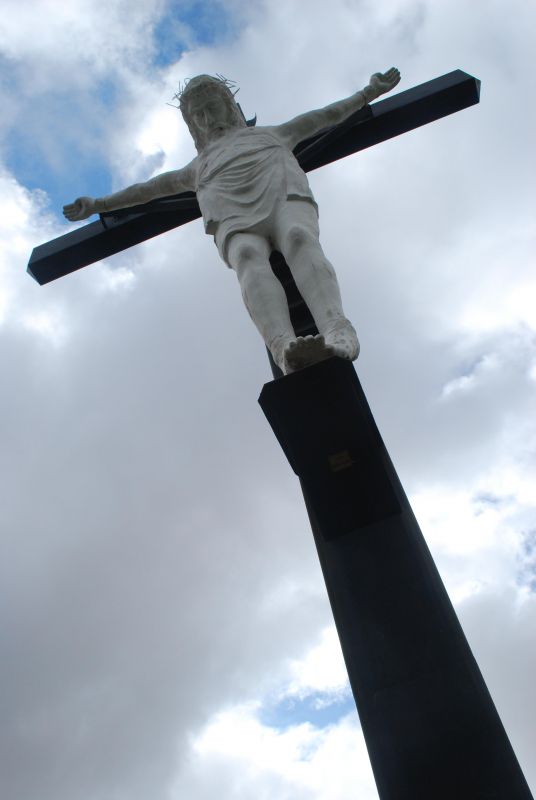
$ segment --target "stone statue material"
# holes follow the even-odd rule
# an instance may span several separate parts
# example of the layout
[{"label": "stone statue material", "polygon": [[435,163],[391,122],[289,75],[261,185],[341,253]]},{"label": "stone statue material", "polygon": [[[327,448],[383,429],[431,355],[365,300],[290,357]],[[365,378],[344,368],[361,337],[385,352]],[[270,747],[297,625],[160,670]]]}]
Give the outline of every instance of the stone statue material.
[{"label": "stone statue material", "polygon": [[[222,260],[237,273],[246,307],[278,366],[286,374],[333,355],[353,360],[359,355],[359,345],[355,330],[343,312],[339,287],[333,267],[325,256],[319,241],[318,209],[305,175],[291,151],[297,144],[325,129],[338,124],[360,108],[396,86],[401,78],[398,69],[392,68],[386,72],[373,74],[367,86],[350,97],[317,110],[307,112],[281,125],[248,127],[227,81],[204,74],[190,80],[179,96],[180,108],[194,141],[198,155],[182,169],[165,173],[102,198],[81,197],[64,207],[64,216],[72,221],[85,219],[93,214],[146,203],[154,199],[195,190],[207,232],[213,236]],[[311,312],[319,332],[318,336],[296,337],[291,323],[285,293],[270,267],[269,258],[272,249],[283,254],[299,290]]]}]

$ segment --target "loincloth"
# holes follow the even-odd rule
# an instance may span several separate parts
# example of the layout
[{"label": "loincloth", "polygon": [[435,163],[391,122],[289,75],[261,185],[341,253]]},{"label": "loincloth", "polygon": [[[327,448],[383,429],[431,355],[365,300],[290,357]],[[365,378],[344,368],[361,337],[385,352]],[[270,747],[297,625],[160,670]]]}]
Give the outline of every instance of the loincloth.
[{"label": "loincloth", "polygon": [[218,223],[214,231],[214,240],[221,258],[229,268],[233,268],[228,259],[229,244],[234,234],[245,233],[255,234],[265,239],[276,249],[276,245],[273,238],[275,219],[284,206],[295,201],[308,202],[318,214],[318,208],[314,199],[309,196],[302,197],[296,196],[280,199],[273,204],[270,212],[264,217],[260,219],[245,215],[234,215]]}]

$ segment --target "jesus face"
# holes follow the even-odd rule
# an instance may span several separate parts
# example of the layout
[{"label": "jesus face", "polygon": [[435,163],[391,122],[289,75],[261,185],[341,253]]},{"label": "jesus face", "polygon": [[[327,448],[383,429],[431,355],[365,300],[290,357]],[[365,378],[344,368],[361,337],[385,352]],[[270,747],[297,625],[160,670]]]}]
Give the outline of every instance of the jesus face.
[{"label": "jesus face", "polygon": [[228,129],[237,125],[236,119],[228,102],[216,91],[211,91],[209,87],[206,91],[199,93],[191,100],[189,108],[189,115],[191,122],[199,132],[205,141],[218,137]]}]

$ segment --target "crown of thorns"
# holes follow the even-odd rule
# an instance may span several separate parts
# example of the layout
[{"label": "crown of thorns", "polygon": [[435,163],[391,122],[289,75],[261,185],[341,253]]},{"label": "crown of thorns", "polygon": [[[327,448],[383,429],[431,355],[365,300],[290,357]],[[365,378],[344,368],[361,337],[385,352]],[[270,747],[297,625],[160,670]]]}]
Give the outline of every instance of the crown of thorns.
[{"label": "crown of thorns", "polygon": [[202,93],[209,87],[221,93],[225,99],[236,105],[241,116],[248,127],[252,127],[256,125],[257,119],[257,115],[250,119],[246,118],[239,103],[236,102],[235,97],[239,90],[236,86],[235,82],[219,74],[212,76],[203,74],[186,80],[179,86],[179,91],[171,98],[177,102],[167,104],[180,110],[186,120],[188,116],[188,105],[192,98],[198,93]]},{"label": "crown of thorns", "polygon": [[209,87],[221,92],[228,99],[233,99],[239,90],[236,86],[235,82],[219,74],[215,76],[202,75],[186,80],[179,86],[179,91],[171,98],[177,102],[170,104],[184,113],[187,105],[194,95],[203,92]]}]

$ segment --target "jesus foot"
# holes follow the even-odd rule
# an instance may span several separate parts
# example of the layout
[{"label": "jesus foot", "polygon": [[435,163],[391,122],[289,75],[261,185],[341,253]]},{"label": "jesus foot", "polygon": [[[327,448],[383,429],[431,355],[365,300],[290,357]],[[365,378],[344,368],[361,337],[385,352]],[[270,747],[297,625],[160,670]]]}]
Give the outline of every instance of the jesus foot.
[{"label": "jesus foot", "polygon": [[333,351],[333,355],[352,361],[356,359],[359,355],[360,347],[356,332],[351,323],[345,317],[334,322],[324,333],[325,342],[327,347],[331,347]]},{"label": "jesus foot", "polygon": [[287,344],[284,351],[284,356],[285,374],[291,373],[308,366],[336,355],[335,349],[326,343],[323,335],[318,335],[314,336],[310,335],[305,337],[298,337]]}]

